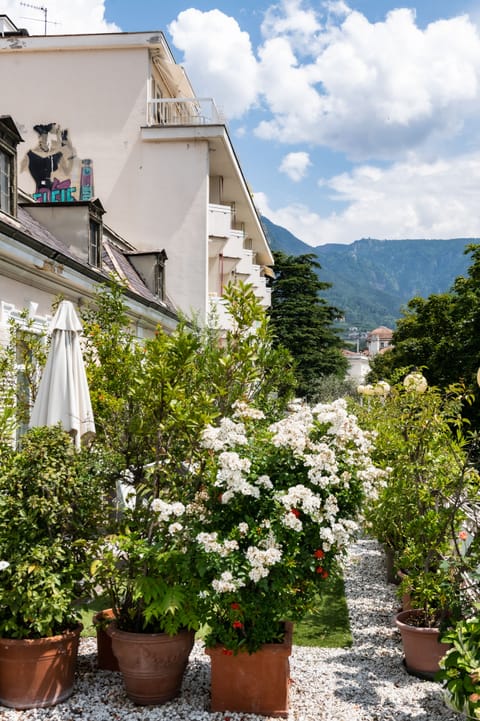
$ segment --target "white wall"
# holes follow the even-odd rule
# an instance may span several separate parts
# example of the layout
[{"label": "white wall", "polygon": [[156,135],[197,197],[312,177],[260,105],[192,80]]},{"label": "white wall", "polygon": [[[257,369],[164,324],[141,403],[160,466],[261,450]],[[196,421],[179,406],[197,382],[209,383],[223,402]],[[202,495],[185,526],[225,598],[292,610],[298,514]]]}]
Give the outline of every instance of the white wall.
[{"label": "white wall", "polygon": [[358,383],[362,383],[364,380],[370,369],[369,361],[367,357],[359,354],[355,356],[349,356],[348,360],[347,377]]},{"label": "white wall", "polygon": [[[208,147],[206,141],[170,143],[144,142],[140,141],[140,127],[145,124],[149,67],[148,48],[70,50],[66,48],[59,51],[7,51],[3,40],[0,52],[0,74],[2,78],[2,112],[12,115],[25,141],[18,149],[19,162],[38,141],[38,134],[32,129],[36,124],[58,123],[63,129],[67,129],[78,158],[92,159],[95,198],[99,198],[106,210],[104,222],[140,250],[167,250],[166,291],[171,300],[187,314],[193,307],[205,315],[207,306],[207,249]],[[29,193],[35,192],[35,185],[27,169],[19,176],[19,187]],[[26,46],[34,43],[26,38]]]}]

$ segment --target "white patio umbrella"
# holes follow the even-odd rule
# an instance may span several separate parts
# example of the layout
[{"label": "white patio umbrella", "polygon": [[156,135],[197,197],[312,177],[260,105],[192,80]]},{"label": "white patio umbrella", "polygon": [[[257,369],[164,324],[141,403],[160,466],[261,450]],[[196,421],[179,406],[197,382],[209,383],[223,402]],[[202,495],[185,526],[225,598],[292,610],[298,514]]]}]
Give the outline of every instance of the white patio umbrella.
[{"label": "white patio umbrella", "polygon": [[30,426],[51,426],[60,423],[65,430],[71,434],[77,448],[80,447],[81,438],[87,434],[95,434],[95,428],[89,392],[79,337],[82,326],[72,303],[68,301],[62,301],[59,305],[50,327],[52,334],[50,350],[40,382],[30,421]]}]

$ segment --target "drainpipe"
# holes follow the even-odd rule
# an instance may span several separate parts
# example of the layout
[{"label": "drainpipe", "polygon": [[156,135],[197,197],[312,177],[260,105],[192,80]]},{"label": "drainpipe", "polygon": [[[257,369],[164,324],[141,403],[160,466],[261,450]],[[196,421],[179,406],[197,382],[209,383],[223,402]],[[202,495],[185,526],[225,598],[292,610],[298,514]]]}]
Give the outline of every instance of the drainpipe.
[{"label": "drainpipe", "polygon": [[223,278],[224,262],[224,258],[223,253],[220,253],[219,256],[220,265],[219,278],[219,292],[220,298],[223,294]]}]

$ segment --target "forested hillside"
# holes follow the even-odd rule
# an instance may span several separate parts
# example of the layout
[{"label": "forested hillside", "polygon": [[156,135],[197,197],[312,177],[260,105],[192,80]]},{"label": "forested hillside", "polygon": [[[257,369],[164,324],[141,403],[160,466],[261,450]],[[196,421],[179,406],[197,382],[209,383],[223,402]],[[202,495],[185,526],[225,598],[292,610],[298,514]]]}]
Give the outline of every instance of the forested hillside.
[{"label": "forested hillside", "polygon": [[346,326],[369,330],[381,324],[394,328],[402,307],[411,298],[416,295],[424,297],[449,290],[454,279],[460,275],[464,275],[470,263],[470,257],[463,252],[469,243],[480,243],[480,238],[396,240],[360,239],[348,245],[336,244],[327,244],[314,247],[305,244],[286,229],[272,223],[266,217],[262,219],[271,247],[291,255],[315,253],[321,266],[320,279],[332,284],[331,290],[325,291],[324,296],[328,303],[337,307],[344,312]]}]

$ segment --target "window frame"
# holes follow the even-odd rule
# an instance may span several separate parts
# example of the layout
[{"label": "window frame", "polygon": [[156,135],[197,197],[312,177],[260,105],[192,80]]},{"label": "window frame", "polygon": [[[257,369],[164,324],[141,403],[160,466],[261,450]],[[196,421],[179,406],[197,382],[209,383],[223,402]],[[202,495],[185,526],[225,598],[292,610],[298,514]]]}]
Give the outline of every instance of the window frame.
[{"label": "window frame", "polygon": [[0,195],[0,212],[6,213],[16,218],[17,213],[17,144],[23,141],[11,116],[4,116],[0,115],[0,151],[6,160],[6,171],[3,172],[3,176],[6,180],[6,189]]},{"label": "window frame", "polygon": [[[7,143],[0,132],[0,211],[8,214],[14,216],[16,215],[16,152]],[[5,160],[6,169],[3,168],[2,159],[3,157]]]},{"label": "window frame", "polygon": [[103,226],[101,216],[92,211],[90,207],[88,230],[88,264],[95,268],[101,269],[102,265]]}]

